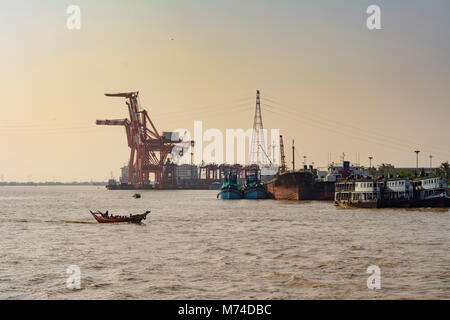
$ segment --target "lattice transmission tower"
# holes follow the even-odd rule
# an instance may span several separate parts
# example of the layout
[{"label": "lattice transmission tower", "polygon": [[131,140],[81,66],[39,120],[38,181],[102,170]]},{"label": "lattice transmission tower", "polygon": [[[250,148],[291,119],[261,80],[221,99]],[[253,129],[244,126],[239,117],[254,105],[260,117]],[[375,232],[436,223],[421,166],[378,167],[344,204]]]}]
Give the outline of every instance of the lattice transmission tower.
[{"label": "lattice transmission tower", "polygon": [[266,165],[268,160],[267,155],[265,148],[266,148],[265,141],[261,110],[260,99],[260,92],[261,91],[257,90],[256,95],[256,107],[255,111],[253,129],[251,146],[250,151],[250,164]]}]

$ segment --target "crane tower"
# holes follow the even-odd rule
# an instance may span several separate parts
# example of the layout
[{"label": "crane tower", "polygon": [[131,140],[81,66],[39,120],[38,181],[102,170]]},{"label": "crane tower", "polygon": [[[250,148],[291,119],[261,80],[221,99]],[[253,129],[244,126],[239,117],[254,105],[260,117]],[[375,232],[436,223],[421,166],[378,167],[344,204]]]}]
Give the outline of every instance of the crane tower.
[{"label": "crane tower", "polygon": [[[104,94],[109,97],[119,97],[126,98],[129,114],[129,119],[107,120],[97,120],[96,125],[102,125],[125,126],[128,145],[131,149],[129,161],[128,184],[133,184],[134,177],[136,181],[136,185],[141,186],[150,184],[150,173],[154,174],[156,186],[162,186],[176,183],[173,172],[167,175],[168,166],[166,164],[168,157],[175,145],[182,142],[175,133],[169,132],[164,132],[161,136],[150,118],[146,110],[141,110],[139,102],[139,92],[127,92],[129,93]],[[170,176],[170,181],[164,178]]]}]

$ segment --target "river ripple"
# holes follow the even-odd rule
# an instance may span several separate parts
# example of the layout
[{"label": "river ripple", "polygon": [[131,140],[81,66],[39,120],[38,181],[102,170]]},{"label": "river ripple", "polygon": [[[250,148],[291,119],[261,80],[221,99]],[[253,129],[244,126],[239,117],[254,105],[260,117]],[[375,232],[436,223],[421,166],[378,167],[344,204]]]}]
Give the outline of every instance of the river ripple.
[{"label": "river ripple", "polygon": [[[225,201],[216,199],[216,191],[141,191],[142,199],[132,199],[133,191],[107,191],[100,187],[0,187],[0,299],[373,299],[450,299],[450,215],[448,210],[345,210],[334,207],[331,202],[282,202],[269,200],[263,201]],[[103,225],[95,223],[88,209],[109,210],[120,214],[139,213],[148,209],[153,211],[144,225]],[[81,268],[81,289],[72,291],[66,288],[66,270],[72,264]],[[368,276],[366,270],[369,265],[377,265],[381,270],[381,290],[368,290],[366,283]]]}]

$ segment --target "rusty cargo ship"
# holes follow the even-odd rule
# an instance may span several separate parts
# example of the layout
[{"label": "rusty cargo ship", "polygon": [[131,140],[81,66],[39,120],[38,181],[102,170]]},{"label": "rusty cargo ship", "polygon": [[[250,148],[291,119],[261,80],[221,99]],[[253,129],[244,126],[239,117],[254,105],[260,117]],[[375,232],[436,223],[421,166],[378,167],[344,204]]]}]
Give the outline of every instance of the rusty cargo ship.
[{"label": "rusty cargo ship", "polygon": [[325,200],[329,201],[334,200],[334,195],[335,191],[334,186],[334,182],[322,181],[317,180],[312,172],[308,171],[300,171],[296,172],[288,172],[281,174],[267,183],[267,190],[271,198],[278,200]]}]

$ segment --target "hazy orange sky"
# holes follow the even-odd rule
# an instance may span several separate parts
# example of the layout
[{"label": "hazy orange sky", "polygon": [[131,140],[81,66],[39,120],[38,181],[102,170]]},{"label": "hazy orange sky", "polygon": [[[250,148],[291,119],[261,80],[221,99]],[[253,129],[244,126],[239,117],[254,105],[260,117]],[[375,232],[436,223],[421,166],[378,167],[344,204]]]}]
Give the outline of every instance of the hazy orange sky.
[{"label": "hazy orange sky", "polygon": [[[374,156],[374,164],[391,163],[397,166],[415,167],[415,149],[421,150],[420,159],[421,166],[429,166],[429,154],[433,155],[434,164],[450,160],[450,36],[450,4],[448,0],[334,1],[195,0],[65,1],[3,0],[0,4],[0,89],[2,94],[0,108],[0,174],[5,181],[80,180],[107,180],[111,172],[118,178],[120,167],[128,160],[129,152],[123,127],[95,127],[95,119],[124,118],[128,116],[123,100],[104,97],[104,92],[140,91],[142,103],[161,132],[183,127],[192,130],[194,120],[203,120],[203,128],[252,128],[256,89],[261,89],[264,124],[266,128],[278,128],[284,136],[289,162],[291,141],[294,138],[298,151],[296,162],[300,163],[305,155],[318,166],[326,166],[330,152],[333,161],[339,161],[339,155],[345,151],[349,160],[354,161],[358,152],[363,165],[368,165],[367,156]],[[366,8],[372,4],[380,5],[382,14],[382,30],[369,31],[366,27]],[[68,30],[66,8],[73,4],[81,7],[81,30]]]}]

